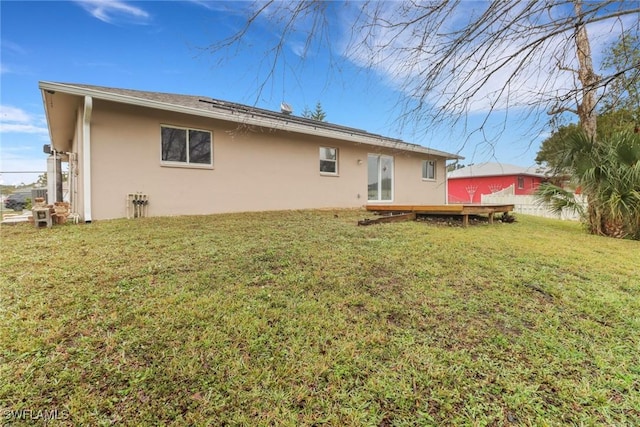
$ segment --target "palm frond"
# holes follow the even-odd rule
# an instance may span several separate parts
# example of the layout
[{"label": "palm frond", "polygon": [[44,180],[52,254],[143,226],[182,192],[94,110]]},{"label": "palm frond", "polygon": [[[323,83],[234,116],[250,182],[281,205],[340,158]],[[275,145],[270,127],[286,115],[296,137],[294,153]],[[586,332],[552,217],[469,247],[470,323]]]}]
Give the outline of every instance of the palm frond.
[{"label": "palm frond", "polygon": [[[582,132],[572,133],[562,145],[563,149],[559,156],[562,160],[562,166],[571,172],[572,177],[587,197],[589,205],[588,221],[591,232],[607,234],[609,232],[616,236],[629,235],[640,239],[640,135],[626,131],[609,134],[606,139],[598,141],[589,138]],[[539,202],[556,214],[560,214],[566,209],[585,215],[583,206],[576,199],[573,193],[550,184],[542,184],[535,193]]]},{"label": "palm frond", "polygon": [[534,194],[537,205],[545,207],[554,214],[560,216],[563,212],[567,211],[575,213],[581,216],[584,214],[584,207],[582,203],[576,199],[575,194],[572,192],[550,183],[542,183],[538,188]]}]

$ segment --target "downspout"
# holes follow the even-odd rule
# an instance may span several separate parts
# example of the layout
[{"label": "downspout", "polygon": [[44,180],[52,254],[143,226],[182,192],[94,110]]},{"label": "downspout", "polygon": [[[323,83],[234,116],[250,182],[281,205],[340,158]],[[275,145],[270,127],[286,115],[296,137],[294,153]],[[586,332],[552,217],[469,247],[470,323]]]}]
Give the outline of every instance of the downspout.
[{"label": "downspout", "polygon": [[57,199],[57,172],[58,172],[56,167],[57,165],[57,152],[54,148],[52,155],[53,153],[53,191],[51,194],[52,201],[51,199],[46,202],[49,204],[55,204],[53,203],[60,201],[58,200]]},{"label": "downspout", "polygon": [[69,195],[70,211],[74,216],[77,220],[78,213],[77,198],[78,194],[77,181],[77,172],[78,168],[77,163],[77,153],[71,152],[67,152],[68,159],[69,165],[68,180],[69,188]]},{"label": "downspout", "polygon": [[56,172],[55,168],[56,166],[55,149],[51,149],[50,155],[47,159],[47,204],[53,204],[56,200],[55,201],[56,179]]},{"label": "downspout", "polygon": [[91,171],[90,132],[90,128],[92,109],[92,97],[85,95],[82,128],[83,156],[82,160],[83,166],[83,180],[84,202],[84,221],[89,224],[92,220],[92,213],[91,208],[92,204],[91,193]]}]

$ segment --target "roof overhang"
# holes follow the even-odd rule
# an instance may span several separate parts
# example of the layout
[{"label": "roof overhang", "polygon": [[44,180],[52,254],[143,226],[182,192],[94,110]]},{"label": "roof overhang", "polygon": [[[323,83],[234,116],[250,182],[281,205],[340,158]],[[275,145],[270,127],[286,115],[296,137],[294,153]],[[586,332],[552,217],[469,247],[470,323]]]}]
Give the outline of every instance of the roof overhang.
[{"label": "roof overhang", "polygon": [[53,148],[58,151],[63,152],[69,152],[72,148],[72,143],[75,132],[76,117],[78,109],[82,104],[83,96],[77,96],[73,94],[44,87],[40,85],[50,138]]},{"label": "roof overhang", "polygon": [[225,109],[216,109],[206,110],[95,89],[51,82],[40,82],[39,87],[42,92],[50,135],[54,148],[59,151],[70,151],[72,139],[74,135],[77,110],[82,103],[85,96],[113,102],[204,117],[230,122],[329,138],[397,150],[420,153],[452,160],[465,158],[458,155],[376,135],[366,133],[353,129],[336,127],[318,126],[289,119],[285,116],[277,118],[270,117],[257,111],[236,111]]}]

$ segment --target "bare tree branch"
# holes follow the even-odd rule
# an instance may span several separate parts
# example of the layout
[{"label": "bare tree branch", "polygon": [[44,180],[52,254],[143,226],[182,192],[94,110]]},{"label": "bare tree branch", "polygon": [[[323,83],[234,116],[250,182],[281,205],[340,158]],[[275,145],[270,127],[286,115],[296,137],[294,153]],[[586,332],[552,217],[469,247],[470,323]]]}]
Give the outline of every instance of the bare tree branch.
[{"label": "bare tree branch", "polygon": [[[268,53],[271,66],[258,87],[258,99],[267,81],[274,78],[276,64],[285,60],[283,52],[288,41],[302,37],[305,41],[305,52],[314,47],[337,48],[338,59],[352,63],[386,77],[403,95],[398,104],[400,125],[412,123],[416,128],[443,125],[468,124],[467,115],[479,113],[486,115],[478,130],[488,141],[487,126],[489,116],[528,109],[529,114],[539,117],[540,111],[558,114],[564,112],[580,113],[581,121],[589,123],[602,96],[599,92],[608,89],[617,76],[613,74],[598,76],[593,69],[587,30],[597,24],[611,22],[621,29],[626,25],[639,26],[637,16],[640,12],[636,2],[613,1],[585,2],[578,0],[534,0],[526,1],[500,0],[472,4],[459,0],[386,2],[373,0],[360,3],[308,1],[281,3],[273,1],[255,3],[242,27],[230,37],[209,47],[212,53],[238,46],[258,21],[269,23],[279,34],[272,49]],[[337,13],[352,13],[348,28],[335,27]]]}]

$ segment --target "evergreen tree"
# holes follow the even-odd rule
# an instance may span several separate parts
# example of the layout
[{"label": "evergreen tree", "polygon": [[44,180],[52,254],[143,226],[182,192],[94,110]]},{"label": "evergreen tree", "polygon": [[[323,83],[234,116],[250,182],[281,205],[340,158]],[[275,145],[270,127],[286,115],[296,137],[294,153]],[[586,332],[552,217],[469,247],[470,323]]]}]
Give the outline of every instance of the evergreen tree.
[{"label": "evergreen tree", "polygon": [[306,106],[304,110],[302,116],[309,119],[320,121],[326,121],[326,114],[323,109],[320,102],[317,102],[316,106],[314,111],[309,110]]}]

